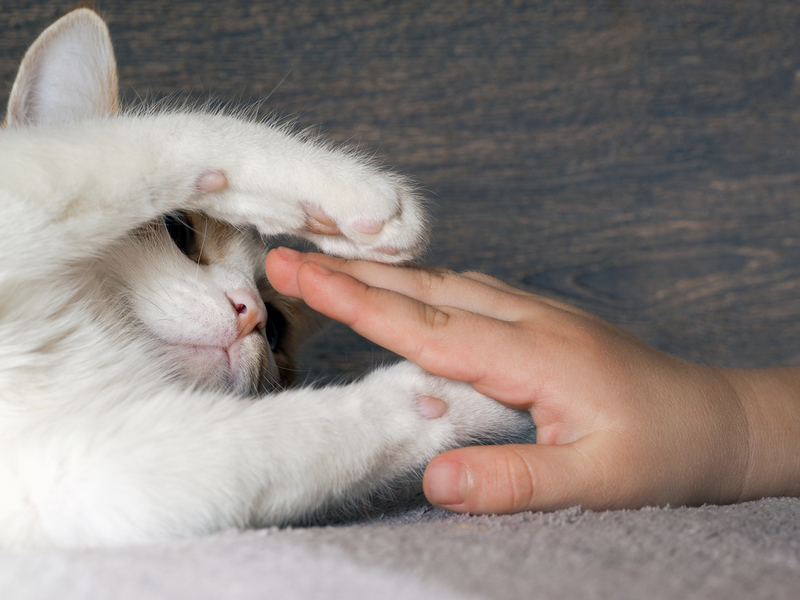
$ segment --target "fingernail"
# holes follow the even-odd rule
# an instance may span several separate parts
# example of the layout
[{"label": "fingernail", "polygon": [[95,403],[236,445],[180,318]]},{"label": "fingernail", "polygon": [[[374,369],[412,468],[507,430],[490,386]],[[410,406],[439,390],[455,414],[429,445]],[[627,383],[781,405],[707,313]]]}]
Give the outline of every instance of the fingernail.
[{"label": "fingernail", "polygon": [[290,248],[286,247],[279,247],[274,250],[285,260],[291,261],[295,261],[299,260],[300,256],[300,252]]},{"label": "fingernail", "polygon": [[465,466],[461,463],[448,460],[435,460],[427,467],[425,475],[426,483],[425,490],[426,496],[433,505],[443,506],[459,505],[463,503],[469,486],[469,477]]},{"label": "fingernail", "polygon": [[314,262],[309,261],[305,264],[307,264],[314,270],[319,274],[327,276],[328,275],[332,275],[333,271],[324,266]]}]

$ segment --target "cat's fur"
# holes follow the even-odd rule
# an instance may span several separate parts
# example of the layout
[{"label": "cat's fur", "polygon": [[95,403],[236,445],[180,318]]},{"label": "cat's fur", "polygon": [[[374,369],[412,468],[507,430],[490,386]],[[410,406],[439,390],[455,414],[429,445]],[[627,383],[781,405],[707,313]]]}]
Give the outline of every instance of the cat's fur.
[{"label": "cat's fur", "polygon": [[[367,494],[421,467],[440,451],[478,439],[498,439],[522,426],[518,415],[461,384],[431,376],[408,362],[381,369],[350,385],[276,391],[291,371],[291,352],[315,326],[316,318],[300,303],[276,295],[263,278],[264,236],[290,233],[310,240],[324,250],[341,256],[400,262],[416,255],[424,243],[424,213],[406,182],[358,157],[296,136],[278,127],[218,114],[191,112],[118,115],[116,68],[106,26],[93,11],[79,8],[49,27],[26,54],[11,94],[4,130],[0,131],[0,547],[109,545],[194,535],[226,528],[291,523],[320,510]],[[417,403],[420,395],[445,399],[448,408],[441,418],[426,418]]]}]

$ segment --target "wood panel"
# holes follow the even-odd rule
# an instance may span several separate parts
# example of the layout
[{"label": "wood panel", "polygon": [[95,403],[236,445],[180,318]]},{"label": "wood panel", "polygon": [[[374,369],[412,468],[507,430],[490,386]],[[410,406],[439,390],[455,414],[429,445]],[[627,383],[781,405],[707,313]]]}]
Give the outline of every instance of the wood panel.
[{"label": "wood panel", "polygon": [[[437,224],[427,263],[486,271],[518,286],[575,303],[605,317],[665,351],[712,364],[754,367],[800,361],[800,275],[799,192],[800,4],[735,0],[478,2],[469,0],[295,2],[290,1],[144,2],[97,2],[114,35],[125,96],[130,100],[176,92],[181,96],[250,103],[266,97],[261,112],[298,116],[300,125],[320,127],[338,140],[362,144],[420,182],[427,191]],[[0,1],[3,31],[0,41],[0,97],[8,93],[17,59],[42,27],[68,7],[68,3]],[[312,375],[353,372],[386,355],[340,328],[333,328],[308,355]]]}]

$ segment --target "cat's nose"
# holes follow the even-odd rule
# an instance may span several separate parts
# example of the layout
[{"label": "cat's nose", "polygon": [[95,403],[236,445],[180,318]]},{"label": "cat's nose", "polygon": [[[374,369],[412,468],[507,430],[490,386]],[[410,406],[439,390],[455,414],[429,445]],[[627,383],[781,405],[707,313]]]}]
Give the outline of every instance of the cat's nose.
[{"label": "cat's nose", "polygon": [[236,289],[227,292],[226,294],[236,314],[238,334],[238,338],[242,338],[255,330],[262,330],[266,325],[268,316],[266,308],[262,299],[247,289]]}]

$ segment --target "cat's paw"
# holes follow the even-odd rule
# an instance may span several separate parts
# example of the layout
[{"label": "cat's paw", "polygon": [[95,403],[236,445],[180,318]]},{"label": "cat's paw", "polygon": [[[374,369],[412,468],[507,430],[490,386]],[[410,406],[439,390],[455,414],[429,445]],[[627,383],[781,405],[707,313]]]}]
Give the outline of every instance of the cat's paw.
[{"label": "cat's paw", "polygon": [[433,455],[455,447],[477,444],[491,444],[533,441],[535,434],[529,413],[511,409],[477,392],[467,383],[453,381],[432,375],[412,363],[402,362],[376,374],[383,386],[392,386],[397,390],[402,390],[414,415],[415,443],[419,444],[418,450],[428,461]]},{"label": "cat's paw", "polygon": [[194,190],[198,192],[199,208],[213,217],[238,225],[247,224],[256,226],[263,235],[295,235],[310,240],[325,252],[344,257],[399,262],[416,258],[426,246],[426,214],[420,197],[406,179],[374,164],[368,158],[295,135],[281,128],[210,115],[179,116],[166,122],[190,139],[180,149],[188,162],[209,165],[196,176]]},{"label": "cat's paw", "polygon": [[305,219],[302,229],[295,233],[313,242],[324,252],[342,257],[375,260],[386,262],[399,262],[416,258],[426,246],[426,218],[420,199],[402,179],[391,174],[369,169],[367,175],[356,185],[362,189],[359,197],[341,198],[330,197],[322,201],[309,200],[301,204]]},{"label": "cat's paw", "polygon": [[[237,224],[246,223],[256,226],[264,235],[293,234],[312,241],[324,252],[346,258],[374,260],[393,263],[410,260],[417,257],[425,248],[427,241],[426,215],[421,200],[401,177],[363,165],[357,165],[363,172],[345,185],[337,184],[338,177],[332,177],[326,189],[330,194],[324,199],[300,199],[294,202],[270,204],[268,200],[260,203],[239,199],[233,212],[220,201],[229,191],[229,178],[223,170],[207,170],[196,179],[195,188],[200,194],[212,197],[207,207],[212,215]],[[234,184],[233,195],[238,191]]]}]

